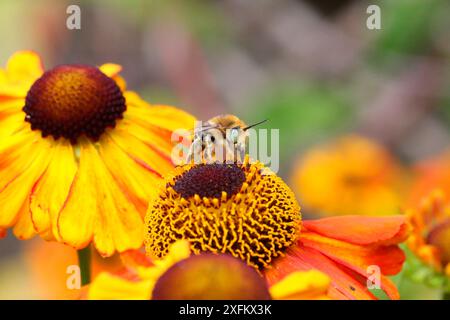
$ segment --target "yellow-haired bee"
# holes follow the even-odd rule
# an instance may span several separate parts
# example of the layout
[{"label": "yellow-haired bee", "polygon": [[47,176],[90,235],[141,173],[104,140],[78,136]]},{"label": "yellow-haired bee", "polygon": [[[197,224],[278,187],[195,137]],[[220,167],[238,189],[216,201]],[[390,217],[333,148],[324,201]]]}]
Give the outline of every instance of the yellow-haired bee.
[{"label": "yellow-haired bee", "polygon": [[248,126],[236,116],[227,114],[228,115],[220,115],[213,118],[204,123],[200,122],[200,125],[195,128],[192,141],[187,158],[187,164],[195,160],[195,164],[204,160],[208,162],[242,162],[245,156],[246,144],[248,136],[248,129],[268,121],[265,120],[252,125]]}]

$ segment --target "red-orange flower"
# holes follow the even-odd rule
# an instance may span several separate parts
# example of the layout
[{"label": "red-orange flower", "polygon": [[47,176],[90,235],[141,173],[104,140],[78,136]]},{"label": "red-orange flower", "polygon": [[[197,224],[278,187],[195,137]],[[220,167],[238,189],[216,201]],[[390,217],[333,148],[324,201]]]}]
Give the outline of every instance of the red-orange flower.
[{"label": "red-orange flower", "polygon": [[317,269],[331,277],[330,297],[340,299],[375,299],[364,282],[370,277],[368,268],[374,266],[379,267],[381,287],[392,300],[400,298],[397,289],[387,276],[398,274],[406,257],[397,245],[407,239],[409,229],[404,216],[378,217],[345,216],[302,222],[299,206],[293,193],[282,180],[258,162],[251,163],[248,159],[242,164],[187,165],[179,168],[161,186],[158,194],[151,203],[146,218],[147,229],[146,250],[151,257],[165,257],[171,244],[180,239],[187,239],[195,255],[202,252],[227,253],[239,258],[265,275],[270,285],[274,284],[294,272]]},{"label": "red-orange flower", "polygon": [[374,299],[373,295],[367,288],[366,281],[370,275],[368,268],[372,266],[380,267],[381,287],[391,299],[399,299],[399,294],[395,286],[387,276],[394,275],[401,271],[405,256],[397,244],[406,240],[409,229],[404,216],[379,217],[343,216],[345,217],[333,217],[316,220],[304,221],[302,231],[298,243],[286,250],[286,256],[279,259],[265,273],[269,283],[275,282],[296,270],[307,270],[316,269],[326,274],[332,279],[329,296],[335,299]]}]

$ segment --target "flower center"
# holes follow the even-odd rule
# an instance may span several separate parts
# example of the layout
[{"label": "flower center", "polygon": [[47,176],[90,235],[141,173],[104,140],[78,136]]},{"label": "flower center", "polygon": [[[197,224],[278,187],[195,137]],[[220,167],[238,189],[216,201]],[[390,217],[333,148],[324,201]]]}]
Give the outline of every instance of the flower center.
[{"label": "flower center", "polygon": [[62,65],[46,72],[33,84],[27,94],[23,110],[26,114],[25,120],[31,124],[32,130],[41,130],[43,138],[51,134],[55,139],[63,137],[75,144],[82,133],[96,142],[107,127],[114,127],[117,119],[122,118],[122,114],[126,110],[125,99],[115,81],[104,74],[96,67],[81,65]]},{"label": "flower center", "polygon": [[146,250],[149,255],[162,258],[166,255],[171,244],[179,239],[185,239],[189,241],[193,252],[197,254],[206,251],[217,253],[228,253],[243,260],[249,265],[259,269],[270,266],[273,259],[282,255],[284,251],[296,241],[299,235],[301,222],[300,208],[293,193],[281,179],[274,174],[264,175],[264,166],[260,162],[249,164],[210,164],[179,167],[179,173],[169,180],[149,207],[146,219],[148,230],[146,242]]},{"label": "flower center", "polygon": [[221,164],[212,164],[208,165],[203,164],[196,166],[178,178],[173,187],[176,192],[180,193],[183,198],[190,198],[197,194],[201,197],[214,198],[221,198],[222,192],[226,192],[230,196],[237,193],[245,180],[245,173],[237,165]]},{"label": "flower center", "polygon": [[267,300],[271,298],[265,280],[254,270],[241,261],[228,255],[201,254],[197,256],[192,256],[175,264],[159,278],[153,290],[152,298],[156,300],[263,300]]},{"label": "flower center", "polygon": [[435,226],[430,232],[427,238],[427,243],[428,243],[438,248],[441,260],[444,266],[450,262],[450,218]]}]

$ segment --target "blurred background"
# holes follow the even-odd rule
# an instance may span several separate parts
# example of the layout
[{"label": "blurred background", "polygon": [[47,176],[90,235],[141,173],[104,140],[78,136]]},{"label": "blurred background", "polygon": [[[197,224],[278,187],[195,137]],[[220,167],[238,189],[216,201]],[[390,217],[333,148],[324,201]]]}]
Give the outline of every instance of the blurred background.
[{"label": "blurred background", "polygon": [[[138,92],[151,103],[177,105],[204,121],[220,113],[234,113],[248,123],[269,119],[263,127],[280,129],[280,175],[297,191],[309,186],[302,171],[302,159],[311,150],[350,134],[364,136],[368,145],[356,150],[376,149],[367,161],[369,166],[385,156],[402,179],[399,196],[395,198],[395,214],[408,203],[412,176],[408,173],[415,164],[442,155],[450,144],[450,2],[446,0],[390,0],[378,1],[326,0],[196,0],[98,0],[94,1],[0,0],[0,62],[3,66],[15,50],[32,49],[40,54],[47,69],[62,63],[81,63],[99,65],[105,62],[116,62],[124,67],[122,74],[129,88]],[[61,293],[60,283],[64,284],[65,269],[52,259],[58,256],[76,263],[76,255],[70,249],[46,244],[40,239],[21,243],[10,235],[0,242],[0,298],[59,298]],[[437,290],[398,279],[404,298],[432,299],[440,296]],[[81,30],[67,30],[66,25],[66,7],[75,3],[81,7]],[[381,30],[369,30],[366,26],[367,8],[372,3],[381,7]],[[332,215],[334,209],[325,209],[305,197],[305,217],[321,216],[323,209]],[[300,190],[299,196],[302,207],[302,195]]]}]

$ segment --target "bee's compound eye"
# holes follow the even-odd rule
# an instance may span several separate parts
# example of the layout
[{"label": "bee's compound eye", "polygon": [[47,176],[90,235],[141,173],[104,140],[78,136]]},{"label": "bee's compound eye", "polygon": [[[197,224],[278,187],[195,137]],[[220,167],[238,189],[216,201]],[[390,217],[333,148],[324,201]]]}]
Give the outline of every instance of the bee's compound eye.
[{"label": "bee's compound eye", "polygon": [[204,141],[208,143],[210,142],[214,142],[215,140],[214,136],[210,134],[205,134],[204,137]]},{"label": "bee's compound eye", "polygon": [[231,129],[230,135],[230,139],[234,142],[236,143],[238,141],[239,133],[239,129],[235,128]]}]

